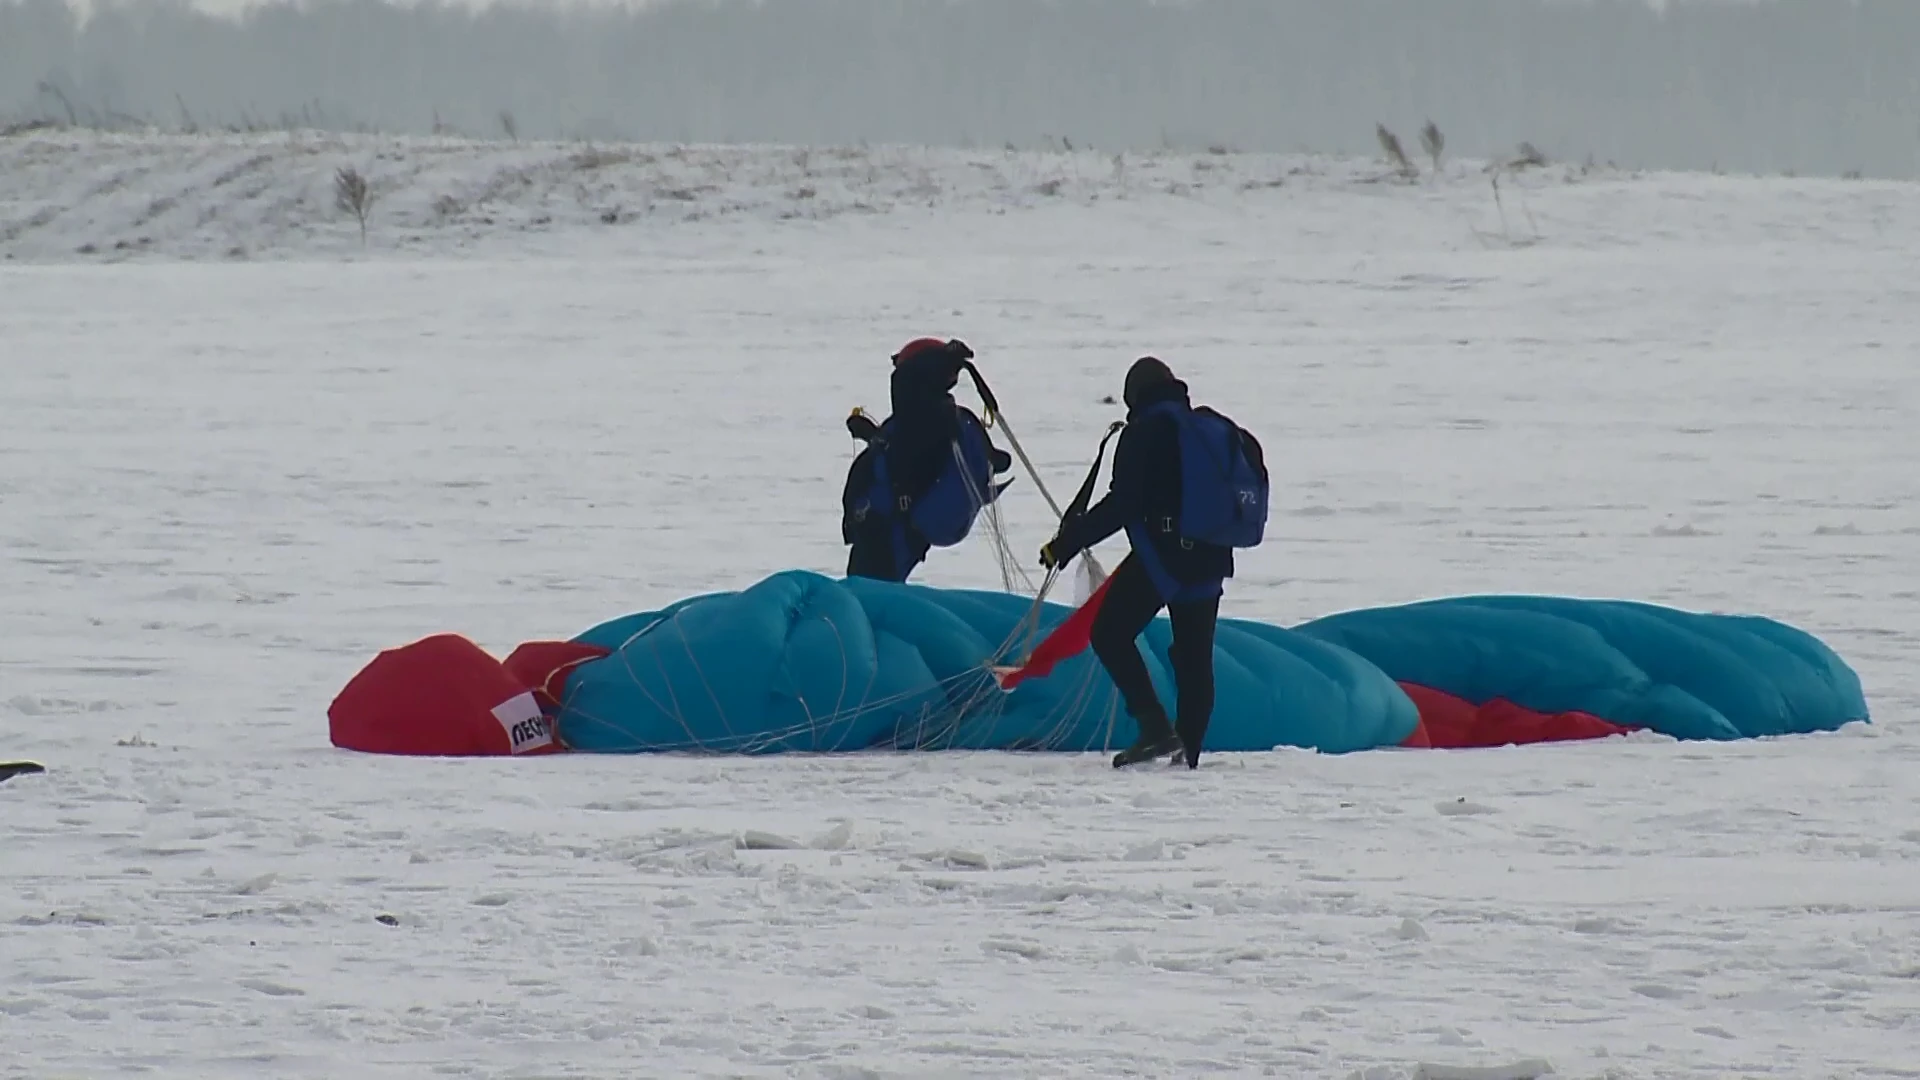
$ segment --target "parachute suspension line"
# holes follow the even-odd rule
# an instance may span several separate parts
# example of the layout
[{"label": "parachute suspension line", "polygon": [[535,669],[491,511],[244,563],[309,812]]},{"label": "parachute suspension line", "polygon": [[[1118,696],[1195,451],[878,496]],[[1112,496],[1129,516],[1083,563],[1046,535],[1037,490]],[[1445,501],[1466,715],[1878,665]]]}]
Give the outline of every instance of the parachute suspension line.
[{"label": "parachute suspension line", "polygon": [[[628,649],[620,652],[629,679],[646,693],[657,712],[679,724],[684,739],[666,743],[650,740],[663,752],[728,753],[759,753],[774,750],[793,738],[832,736],[833,749],[848,748],[842,740],[854,735],[851,725],[865,715],[923,699],[915,715],[903,717],[882,745],[908,750],[931,750],[966,744],[970,732],[978,732],[1004,714],[1008,700],[988,673],[970,669],[935,681],[933,688],[921,688],[867,700],[863,689],[860,703],[849,707],[846,695],[855,688],[844,684],[831,711],[816,715],[805,700],[798,700],[806,719],[774,730],[748,733],[729,731],[715,743],[693,736],[657,646],[648,640],[640,651],[650,657],[668,701],[655,696],[634,666],[635,657]],[[1054,749],[1079,733],[1077,719],[1094,699],[1097,672],[1088,666],[1071,688],[1051,705],[1038,724],[1038,734],[1024,749]],[[632,738],[637,733],[579,706],[577,684],[566,689],[563,700],[575,723],[615,731]],[[1111,750],[1116,693],[1109,688],[1102,742]],[[693,679],[702,690],[712,691],[706,674],[696,669]],[[635,642],[650,635],[635,634]],[[927,701],[927,689],[935,691]]]},{"label": "parachute suspension line", "polygon": [[967,467],[964,455],[957,443],[952,443],[950,448],[959,472],[966,485],[974,509],[982,513],[992,541],[1003,584],[1003,590],[1010,593],[1020,591],[1018,585],[1024,585],[1025,592],[1032,592],[1034,588],[1031,578],[1014,553],[999,499],[988,500],[988,491],[982,490]]},{"label": "parachute suspension line", "polygon": [[989,669],[1004,666],[1008,657],[1018,655],[1024,656],[1030,652],[1039,633],[1039,619],[1044,607],[1045,599],[1057,580],[1059,573],[1058,568],[1048,571],[1028,609],[1012,628],[1008,635],[986,660],[986,665]]},{"label": "parachute suspension line", "polygon": [[[734,731],[716,700],[710,699],[727,732],[716,744],[695,737],[682,711],[673,678],[663,664],[659,646],[649,639],[644,650],[668,700],[657,697],[636,667],[632,649],[616,650],[629,681],[645,695],[656,712],[678,724],[685,739],[664,744],[652,739],[661,751],[759,753],[799,736],[820,736],[824,729],[849,724],[870,713],[895,707],[927,693],[919,688],[868,700],[862,690],[862,703],[848,708],[845,702],[850,687],[843,683],[839,700],[831,712],[817,716],[803,699],[798,702],[808,715],[804,721],[773,730],[743,734]],[[969,670],[937,680],[933,687],[948,700],[944,707],[924,706],[915,730],[924,731],[932,726],[935,716],[949,718],[939,728],[953,733],[964,723],[1005,708],[987,673]],[[581,707],[577,700],[578,684],[568,684],[560,705],[572,714],[574,722],[614,731],[633,739],[636,734],[625,726]],[[626,645],[650,636],[648,631],[677,618],[677,614],[650,623],[648,628],[629,636]],[[693,678],[709,695],[713,692],[708,676],[696,664]],[[842,731],[840,739],[852,734]]]},{"label": "parachute suspension line", "polygon": [[1034,482],[1056,517],[1064,521],[1065,513],[1046,486],[1028,454],[1010,426],[1005,419],[1004,414],[995,414],[999,420],[1002,431],[1006,435],[1008,442]]},{"label": "parachute suspension line", "polygon": [[[1016,651],[1019,658],[1016,667],[1030,657],[1039,628],[1039,618],[1046,598],[1060,578],[1060,568],[1056,566],[1049,571],[1026,616],[1016,628],[1014,638],[1020,640],[1017,646],[1011,640],[993,660],[993,665],[1000,666],[1008,654]],[[1100,442],[1095,461],[1062,516],[1062,520],[1084,513],[1091,501],[1108,444],[1125,426],[1124,421],[1111,424]],[[1080,555],[1089,572],[1090,585],[1096,590],[1106,577],[1106,573],[1089,551]]]},{"label": "parachute suspension line", "polygon": [[1061,577],[1061,570],[1057,566],[1047,572],[1031,606],[1019,625],[1022,638],[1019,648],[1023,657],[1030,652],[1039,633],[1039,621],[1046,599]]},{"label": "parachute suspension line", "polygon": [[995,557],[1002,581],[1003,592],[1031,595],[1036,587],[1031,574],[1016,554],[1003,513],[997,502],[986,511],[986,528],[992,540]]},{"label": "parachute suspension line", "polygon": [[1000,409],[997,399],[988,386],[976,366],[970,361],[963,361],[962,365],[969,373],[988,413],[988,427],[997,422],[1005,433],[1009,444],[1055,515],[1064,521],[1066,514],[1053,496]]},{"label": "parachute suspension line", "polygon": [[[1072,501],[1064,510],[1054,497],[1001,410],[997,399],[977,367],[970,361],[962,361],[962,367],[968,372],[987,411],[988,427],[997,422],[1005,434],[1009,445],[1056,517],[1064,524],[1069,516],[1084,513],[1089,503],[1107,443],[1125,424],[1115,421],[1103,438],[1095,463]],[[1016,629],[1016,636],[1025,635],[1017,646],[1011,640],[993,660],[996,664],[1017,648],[1023,656],[1031,650],[1044,602],[1060,577],[1056,567],[1045,578],[1027,615]],[[1090,550],[1079,555],[1095,588],[1107,578],[1107,572]],[[1001,553],[1003,579],[1012,591],[1006,567],[1011,564],[1025,576],[1024,568],[1009,550]],[[1004,536],[1004,530],[996,530],[997,541]]]},{"label": "parachute suspension line", "polygon": [[[661,752],[756,753],[795,737],[818,734],[823,727],[852,722],[871,712],[893,707],[925,692],[916,690],[873,700],[829,715],[816,717],[782,728],[731,737],[716,744],[703,741],[692,735],[683,716],[676,710],[661,709],[662,713],[675,719],[686,733],[685,742],[654,743]],[[988,699],[977,688],[982,677],[974,671],[941,679],[935,686],[942,691],[953,692],[965,687],[974,687],[958,709],[963,712],[972,708],[972,702]],[[635,734],[627,727],[586,710],[573,701],[573,692],[569,691],[563,707],[569,710],[575,724],[589,724],[631,737]],[[955,719],[955,725],[967,716]],[[956,711],[950,708],[941,712]]]},{"label": "parachute suspension line", "polygon": [[[1005,434],[1009,445],[1056,517],[1063,525],[1070,512],[1084,512],[1091,495],[1092,476],[1083,489],[1083,497],[1076,500],[1076,504],[1063,509],[1053,495],[1001,410],[997,398],[976,366],[970,361],[962,361],[986,409],[988,427],[997,423]],[[1017,570],[1030,590],[1034,586],[1007,539],[1003,519],[995,513],[989,516],[990,528],[994,531],[1004,582],[1012,592],[1009,568]],[[1057,579],[1057,572],[1050,572],[1037,593],[1034,603],[1022,625],[1037,625],[1038,617],[1046,596]],[[1104,579],[1106,573],[1092,553],[1088,551],[1081,556],[1089,565],[1096,579]],[[992,509],[998,511],[997,499]]]}]

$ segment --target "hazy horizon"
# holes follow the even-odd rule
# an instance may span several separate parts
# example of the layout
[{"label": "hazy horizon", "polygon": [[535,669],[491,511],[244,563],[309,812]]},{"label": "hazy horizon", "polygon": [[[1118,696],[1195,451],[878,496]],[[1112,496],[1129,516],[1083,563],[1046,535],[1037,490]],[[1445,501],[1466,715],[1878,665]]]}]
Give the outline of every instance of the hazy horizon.
[{"label": "hazy horizon", "polygon": [[95,5],[89,18],[61,0],[0,0],[0,118],[190,128],[307,126],[414,133],[684,141],[1032,146],[1059,139],[1106,150],[1224,146],[1252,150],[1379,154],[1373,126],[1384,121],[1416,153],[1419,127],[1431,118],[1446,135],[1448,154],[1489,158],[1529,141],[1553,157],[1634,167],[1913,178],[1920,168],[1920,3],[1915,0],[1690,0],[1661,6],[1642,0],[1202,0],[1172,5],[1143,0],[815,0],[613,3],[408,3],[403,0],[322,0],[308,4],[165,0]]}]

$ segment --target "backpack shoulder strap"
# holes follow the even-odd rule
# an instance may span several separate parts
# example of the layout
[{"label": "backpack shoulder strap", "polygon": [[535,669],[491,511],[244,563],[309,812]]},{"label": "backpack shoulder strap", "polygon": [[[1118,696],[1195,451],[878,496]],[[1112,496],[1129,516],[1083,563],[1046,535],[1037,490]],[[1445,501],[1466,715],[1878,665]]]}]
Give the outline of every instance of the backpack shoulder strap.
[{"label": "backpack shoulder strap", "polygon": [[1062,514],[1063,523],[1079,515],[1084,514],[1089,507],[1108,445],[1112,438],[1126,426],[1124,420],[1112,423],[1100,442],[1095,459],[1082,484]]}]

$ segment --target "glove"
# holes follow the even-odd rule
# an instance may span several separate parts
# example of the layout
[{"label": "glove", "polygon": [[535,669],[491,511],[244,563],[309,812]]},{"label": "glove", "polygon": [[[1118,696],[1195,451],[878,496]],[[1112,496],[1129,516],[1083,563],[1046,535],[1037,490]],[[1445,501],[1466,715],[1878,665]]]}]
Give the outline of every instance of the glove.
[{"label": "glove", "polygon": [[946,351],[956,359],[973,359],[976,355],[965,342],[957,338],[949,340],[946,344]]},{"label": "glove", "polygon": [[1045,569],[1050,571],[1056,569],[1063,561],[1055,553],[1056,540],[1043,545],[1039,554],[1040,565]]},{"label": "glove", "polygon": [[1063,521],[1059,531],[1041,550],[1040,559],[1043,568],[1051,570],[1065,564],[1081,552],[1083,546],[1069,537],[1072,527],[1078,520],[1080,515],[1072,514]]},{"label": "glove", "polygon": [[879,426],[859,407],[855,407],[846,420],[847,430],[852,437],[864,441],[871,441],[879,435]]},{"label": "glove", "polygon": [[1065,564],[1079,554],[1080,549],[1059,535],[1057,535],[1040,549],[1040,564],[1044,569],[1053,570]]}]

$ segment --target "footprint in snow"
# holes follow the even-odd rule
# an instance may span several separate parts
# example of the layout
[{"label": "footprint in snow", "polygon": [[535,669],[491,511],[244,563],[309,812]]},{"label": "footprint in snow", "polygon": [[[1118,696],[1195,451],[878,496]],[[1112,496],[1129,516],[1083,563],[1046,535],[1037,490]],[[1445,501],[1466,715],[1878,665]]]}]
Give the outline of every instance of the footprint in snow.
[{"label": "footprint in snow", "polygon": [[236,895],[257,895],[266,891],[277,881],[277,873],[269,872],[251,879],[236,887],[235,891]]},{"label": "footprint in snow", "polygon": [[305,996],[305,991],[297,988],[263,979],[244,979],[239,981],[240,986],[268,996],[284,997],[289,996]]},{"label": "footprint in snow", "polygon": [[747,830],[736,839],[735,846],[737,850],[796,850],[806,846],[798,841],[776,834],[754,830]]},{"label": "footprint in snow", "polygon": [[995,938],[982,942],[981,949],[988,954],[1010,954],[1029,960],[1043,959],[1047,954],[1045,949],[1036,942],[1006,938]]},{"label": "footprint in snow", "polygon": [[852,835],[852,826],[850,822],[841,822],[824,835],[815,839],[810,846],[817,850],[837,851],[846,849],[850,843]]},{"label": "footprint in snow", "polygon": [[991,868],[991,862],[988,857],[980,853],[962,849],[948,849],[921,853],[915,856],[922,862],[958,869],[986,870]]},{"label": "footprint in snow", "polygon": [[1485,1066],[1457,1066],[1422,1062],[1412,1073],[1412,1080],[1539,1080],[1556,1075],[1551,1063],[1538,1059],[1528,1059],[1503,1065]]}]

